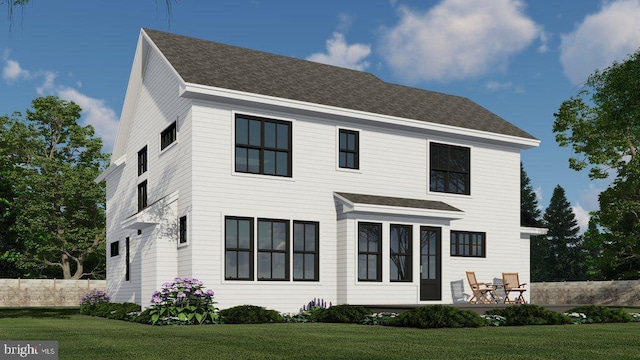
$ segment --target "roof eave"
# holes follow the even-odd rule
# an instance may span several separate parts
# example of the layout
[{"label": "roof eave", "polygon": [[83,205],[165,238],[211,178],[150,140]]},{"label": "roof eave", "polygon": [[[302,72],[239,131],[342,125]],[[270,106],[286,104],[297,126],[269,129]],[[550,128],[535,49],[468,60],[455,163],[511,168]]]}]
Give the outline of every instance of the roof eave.
[{"label": "roof eave", "polygon": [[226,99],[264,104],[275,106],[328,114],[369,120],[389,124],[413,127],[436,132],[449,133],[505,143],[524,149],[539,147],[540,140],[533,138],[527,138],[459,127],[380,114],[338,107],[283,98],[216,87],[194,83],[183,83],[180,88],[180,96],[196,99]]},{"label": "roof eave", "polygon": [[428,218],[432,218],[450,220],[456,220],[464,218],[465,214],[463,211],[454,211],[430,209],[425,209],[405,207],[385,205],[377,205],[371,204],[355,203],[344,197],[338,194],[334,193],[334,197],[342,203],[343,207],[343,213],[370,213],[392,215],[414,216]]}]

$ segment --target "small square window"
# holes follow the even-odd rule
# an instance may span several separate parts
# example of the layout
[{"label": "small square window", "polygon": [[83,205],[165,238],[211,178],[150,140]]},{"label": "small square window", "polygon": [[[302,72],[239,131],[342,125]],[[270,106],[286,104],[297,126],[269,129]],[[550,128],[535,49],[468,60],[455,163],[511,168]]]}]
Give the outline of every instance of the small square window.
[{"label": "small square window", "polygon": [[162,131],[161,136],[161,150],[163,150],[168,146],[177,140],[177,133],[176,122],[174,122],[168,127]]},{"label": "small square window", "polygon": [[110,244],[110,256],[113,257],[118,256],[119,254],[119,241],[115,241]]}]

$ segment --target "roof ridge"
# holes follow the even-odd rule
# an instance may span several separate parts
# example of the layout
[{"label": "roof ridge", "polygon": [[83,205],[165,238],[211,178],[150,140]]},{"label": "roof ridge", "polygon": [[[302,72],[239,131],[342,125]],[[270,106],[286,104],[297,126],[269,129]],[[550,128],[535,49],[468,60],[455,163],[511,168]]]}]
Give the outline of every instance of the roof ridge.
[{"label": "roof ridge", "polygon": [[142,29],[185,82],[329,106],[468,129],[529,139],[536,139],[531,135],[469,99],[465,97],[387,82],[369,72],[345,68],[277,54],[147,28]]}]

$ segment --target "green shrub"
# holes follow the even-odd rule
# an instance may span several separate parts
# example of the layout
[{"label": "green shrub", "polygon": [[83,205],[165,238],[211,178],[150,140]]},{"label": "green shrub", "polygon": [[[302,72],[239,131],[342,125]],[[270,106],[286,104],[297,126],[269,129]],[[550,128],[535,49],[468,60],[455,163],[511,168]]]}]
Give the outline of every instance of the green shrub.
[{"label": "green shrub", "polygon": [[589,321],[595,323],[621,323],[634,321],[633,316],[621,309],[611,308],[604,306],[588,305],[574,308],[566,312],[572,314],[570,313],[584,314]]},{"label": "green shrub", "polygon": [[199,324],[218,323],[218,318],[217,308],[214,305],[214,293],[211,289],[205,291],[203,282],[193,278],[181,278],[177,277],[171,282],[167,282],[162,285],[162,289],[153,293],[149,313],[151,317],[151,323],[154,325],[178,325]]},{"label": "green shrub", "polygon": [[314,312],[310,314],[311,320],[316,322],[333,323],[362,323],[365,318],[365,316],[372,313],[371,311],[361,306],[342,304],[344,305],[337,305],[326,308],[317,308]]},{"label": "green shrub", "polygon": [[115,304],[119,306],[113,308],[116,309],[107,314],[107,318],[111,319],[124,320],[128,321],[137,316],[137,313],[140,312],[141,308],[139,304],[124,302],[126,303]]},{"label": "green shrub", "polygon": [[137,323],[146,324],[151,324],[151,309],[147,308],[136,316],[136,317],[132,319],[130,320]]},{"label": "green shrub", "polygon": [[269,310],[262,307],[250,305],[243,305],[221,310],[220,310],[219,314],[223,323],[232,324],[247,324],[270,323],[276,323],[283,322],[282,316],[276,310]]},{"label": "green shrub", "polygon": [[525,325],[551,325],[568,324],[572,322],[570,318],[565,315],[549,310],[537,305],[527,304],[508,306],[501,309],[494,309],[486,312],[487,315],[499,315],[505,317],[506,321],[504,325],[510,326]]},{"label": "green shrub", "polygon": [[441,305],[432,305],[430,306],[424,306],[405,311],[389,323],[391,326],[398,326],[422,328],[450,328],[473,327],[479,327],[485,325],[485,321],[475,312],[468,310],[462,310],[451,306]]},{"label": "green shrub", "polygon": [[93,310],[89,315],[101,317],[108,317],[111,313],[116,311],[120,308],[120,304],[116,303],[98,303]]},{"label": "green shrub", "polygon": [[101,304],[108,303],[110,299],[107,294],[103,291],[99,290],[91,290],[84,295],[81,299],[80,306],[80,313],[82,314],[95,316],[93,313],[95,312],[97,307]]}]

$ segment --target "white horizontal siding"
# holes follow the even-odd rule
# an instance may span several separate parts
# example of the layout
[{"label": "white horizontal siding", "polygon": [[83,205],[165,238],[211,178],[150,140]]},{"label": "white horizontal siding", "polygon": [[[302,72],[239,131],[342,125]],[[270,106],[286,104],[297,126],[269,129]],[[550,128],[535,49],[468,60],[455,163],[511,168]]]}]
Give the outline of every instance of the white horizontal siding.
[{"label": "white horizontal siding", "polygon": [[[146,60],[144,78],[135,80],[143,81],[138,94],[129,94],[137,98],[126,145],[126,164],[107,178],[107,242],[121,241],[120,256],[107,259],[107,287],[109,295],[118,301],[134,301],[144,306],[149,304],[151,294],[162,282],[170,280],[180,272],[189,273],[188,267],[178,265],[175,241],[172,245],[170,252],[166,242],[159,242],[158,230],[154,226],[142,229],[142,235],[138,236],[137,229],[122,229],[122,221],[137,213],[137,187],[140,182],[147,180],[148,204],[152,204],[177,190],[179,194],[177,210],[165,218],[163,225],[177,226],[177,218],[188,211],[191,200],[191,129],[190,100],[178,97],[179,81],[155,52],[151,52]],[[160,133],[177,119],[177,142],[160,151]],[[138,177],[137,152],[147,145],[148,171]],[[131,281],[125,281],[125,255],[124,242],[126,237],[130,237],[131,259]],[[180,252],[181,264],[190,263],[189,249]]]},{"label": "white horizontal siding", "polygon": [[[108,242],[121,240],[121,256],[107,259],[108,291],[119,301],[135,301],[147,306],[150,293],[175,276],[196,277],[216,293],[216,300],[221,308],[242,304],[253,304],[285,311],[295,311],[315,297],[334,303],[369,304],[419,304],[419,226],[442,227],[442,300],[434,302],[448,303],[452,302],[451,285],[465,279],[464,271],[475,271],[482,282],[497,278],[504,271],[519,271],[523,282],[529,277],[528,241],[519,234],[520,158],[518,149],[465,139],[435,135],[425,130],[383,127],[371,122],[315,116],[180,98],[178,93],[179,83],[162,59],[152,51],[146,63],[143,84],[140,88],[126,148],[127,163],[107,179]],[[224,216],[316,221],[320,223],[320,282],[224,281]],[[235,112],[291,121],[293,136],[293,177],[287,178],[233,173],[233,126]],[[464,219],[451,221],[375,214],[341,214],[341,207],[334,201],[334,191],[443,201],[464,211]],[[431,141],[471,147],[471,196],[464,196],[428,192],[429,145]],[[144,229],[139,237],[135,229],[120,229],[122,221],[137,212],[137,184],[145,178],[148,182],[149,204],[178,191],[177,206],[163,224],[177,226],[177,217],[188,215],[188,244],[175,249],[176,233],[162,237],[154,227]],[[383,222],[383,281],[379,283],[357,282],[357,221]],[[397,222],[414,225],[413,283],[393,283],[389,281],[389,224]],[[450,230],[486,232],[486,258],[450,257]],[[338,130],[341,126],[360,133],[360,169],[351,172],[337,168]],[[178,141],[163,152],[159,151],[160,131],[178,119]],[[131,281],[124,282],[124,239],[131,236],[132,260]],[[137,151],[147,145],[149,171],[140,178],[137,174]]]},{"label": "white horizontal siding", "polygon": [[[404,219],[418,225],[442,226],[443,302],[451,302],[450,283],[464,278],[464,270],[475,270],[480,274],[495,277],[514,267],[528,272],[528,263],[522,263],[519,225],[519,150],[478,143],[462,143],[472,149],[472,196],[428,193],[428,141],[459,143],[449,139],[435,138],[426,133],[383,129],[370,124],[357,124],[285,113],[280,113],[197,101],[193,107],[193,190],[198,195],[193,198],[193,272],[217,293],[216,298],[222,308],[243,303],[253,303],[285,311],[295,311],[312,298],[319,297],[331,302],[403,304],[417,302],[418,279],[408,284],[389,283],[388,278],[388,237],[385,241],[385,281],[379,284],[357,283],[357,259],[355,242],[341,243],[339,239],[355,239],[356,225],[347,221],[338,225],[333,193],[337,191],[391,196],[440,200],[465,211],[465,217],[450,224],[431,220]],[[243,281],[224,281],[224,249],[223,236],[225,216],[320,221],[320,281],[316,283]],[[289,179],[233,173],[233,112],[242,113],[293,121],[293,177]],[[449,229],[487,232],[487,258],[455,258],[449,256]],[[357,171],[337,170],[337,128],[342,126],[360,131],[361,168]],[[414,264],[418,264],[418,249],[416,245]],[[378,217],[379,222],[392,221]]]}]

